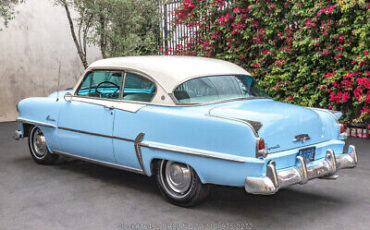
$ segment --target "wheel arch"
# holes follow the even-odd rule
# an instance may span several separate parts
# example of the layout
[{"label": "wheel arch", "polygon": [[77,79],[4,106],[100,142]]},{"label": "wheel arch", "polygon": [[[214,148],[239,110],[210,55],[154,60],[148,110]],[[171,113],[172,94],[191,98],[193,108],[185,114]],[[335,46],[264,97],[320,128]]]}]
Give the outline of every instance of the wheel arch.
[{"label": "wheel arch", "polygon": [[[206,184],[204,179],[194,167],[191,162],[186,162],[186,160],[181,161],[181,160],[176,159],[172,159],[164,157],[165,158],[156,157],[155,158],[151,158],[149,165],[150,165],[149,168],[151,170],[146,170],[148,176],[154,176],[156,171],[156,167],[159,167],[162,160],[171,161],[188,165],[194,170],[196,174],[199,178],[202,183],[202,184]],[[144,166],[145,168],[145,163]]]}]

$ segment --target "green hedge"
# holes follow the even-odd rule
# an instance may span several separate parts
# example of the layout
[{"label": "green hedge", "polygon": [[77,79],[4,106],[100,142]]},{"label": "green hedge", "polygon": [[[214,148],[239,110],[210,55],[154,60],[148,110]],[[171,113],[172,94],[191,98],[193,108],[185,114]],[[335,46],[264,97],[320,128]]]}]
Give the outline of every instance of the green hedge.
[{"label": "green hedge", "polygon": [[250,0],[234,1],[212,0],[208,1],[184,0],[176,11],[176,25],[185,25],[191,27],[199,27],[198,32],[186,46],[177,46],[177,53],[214,57],[230,61],[242,66],[252,73],[271,96],[278,100],[306,106],[339,110],[344,113],[343,120],[365,123],[369,121],[370,84],[369,55],[370,3],[362,0],[354,0],[320,1],[314,0],[292,1],[254,1]]}]

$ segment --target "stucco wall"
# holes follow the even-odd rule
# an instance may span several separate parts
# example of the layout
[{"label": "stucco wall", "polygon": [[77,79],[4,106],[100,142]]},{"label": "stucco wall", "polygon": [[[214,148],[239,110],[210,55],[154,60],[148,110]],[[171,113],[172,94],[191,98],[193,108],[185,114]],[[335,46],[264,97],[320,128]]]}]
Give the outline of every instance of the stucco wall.
[{"label": "stucco wall", "polygon": [[[9,26],[0,32],[0,121],[8,121],[15,120],[17,116],[16,107],[17,102],[24,98],[35,96],[46,96],[57,90],[59,60],[61,63],[60,88],[63,89],[73,86],[83,71],[83,67],[79,59],[70,33],[68,21],[66,17],[64,9],[59,6],[54,6],[50,0],[27,0],[26,4],[22,4],[17,7],[19,13],[14,20],[10,22]],[[94,47],[90,47],[88,51],[89,62],[100,58],[98,49]]]}]

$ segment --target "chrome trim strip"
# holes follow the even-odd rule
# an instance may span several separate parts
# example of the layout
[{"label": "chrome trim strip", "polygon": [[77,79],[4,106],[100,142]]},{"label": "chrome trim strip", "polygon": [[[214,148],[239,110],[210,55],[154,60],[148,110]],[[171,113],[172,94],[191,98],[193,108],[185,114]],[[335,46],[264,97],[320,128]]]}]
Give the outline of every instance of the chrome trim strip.
[{"label": "chrome trim strip", "polygon": [[221,116],[215,115],[210,114],[211,109],[208,114],[205,115],[208,116],[217,118],[230,120],[238,122],[245,124],[250,127],[254,134],[257,139],[259,136],[257,132],[258,130],[255,129],[251,123],[250,123],[246,120],[234,118]]},{"label": "chrome trim strip", "polygon": [[[107,69],[108,68],[103,68],[95,67],[91,68],[89,67],[83,74],[73,89],[72,93],[73,97],[80,98],[90,98],[103,100],[110,101],[124,102],[136,104],[151,105],[174,106],[172,105],[168,105],[153,103],[154,99],[159,96],[160,89],[167,94],[166,90],[153,78],[149,75],[143,72],[138,71],[134,69],[128,68],[120,68],[122,67],[116,68],[112,67]],[[92,72],[122,72],[122,80],[119,99],[115,99],[97,98],[86,96],[77,95],[77,91],[81,86],[88,75],[88,74]],[[123,99],[125,82],[127,73],[130,73],[138,75],[152,82],[155,86],[155,93],[152,98],[153,99],[149,102],[133,101]]]},{"label": "chrome trim strip", "polygon": [[140,166],[142,170],[145,175],[148,175],[146,171],[143,163],[141,151],[140,147],[140,143],[141,143],[143,138],[145,134],[143,133],[139,133],[135,139],[134,142],[135,150]]},{"label": "chrome trim strip", "polygon": [[266,176],[260,177],[247,177],[245,180],[245,189],[248,193],[268,195],[275,193],[281,188],[296,184],[305,184],[309,180],[316,178],[320,178],[324,179],[328,178],[332,179],[336,179],[335,173],[340,169],[357,167],[357,156],[355,148],[352,144],[349,148],[353,151],[349,153],[344,153],[336,156],[332,149],[327,149],[326,157],[320,160],[314,161],[307,164],[301,156],[297,156],[296,161],[296,166],[294,167],[277,171],[275,161],[270,161],[266,167]]},{"label": "chrome trim strip", "polygon": [[85,134],[97,136],[101,137],[110,138],[121,140],[127,141],[129,142],[133,142],[136,140],[120,137],[107,135],[91,132],[85,131],[74,129],[63,127],[58,127],[58,129],[66,130],[68,131],[80,133]]},{"label": "chrome trim strip", "polygon": [[328,113],[329,114],[335,119],[338,124],[340,124],[337,118],[334,113],[334,111],[326,109],[311,107],[306,107],[312,110],[316,110]]},{"label": "chrome trim strip", "polygon": [[[240,74],[242,73],[235,74],[237,73],[227,73],[212,75],[201,75],[188,77],[184,79],[175,85],[169,93],[173,94],[176,89],[182,84],[190,80],[202,78],[211,77],[229,76],[233,75],[234,76],[247,76],[253,78],[254,81],[255,79],[255,78],[251,76],[251,74],[247,72],[247,73]],[[220,103],[229,101],[240,100],[240,98],[235,98],[233,99],[224,99],[208,102],[204,103],[188,104],[176,104],[179,105],[205,105],[209,104]],[[254,99],[259,98],[272,99],[271,97],[267,96],[257,96],[253,97],[250,97]],[[246,99],[248,98],[244,98],[242,99]],[[178,101],[177,98],[176,101]]]},{"label": "chrome trim strip", "polygon": [[101,106],[105,108],[115,109],[129,112],[134,113],[135,113],[141,109],[147,105],[144,103],[134,103],[129,101],[117,100],[107,99],[107,100],[99,98],[95,98],[82,96],[73,96],[71,101],[96,105]]},{"label": "chrome trim strip", "polygon": [[113,168],[119,169],[141,174],[144,174],[144,172],[140,169],[119,165],[117,164],[104,161],[97,160],[81,156],[74,155],[72,154],[57,150],[56,150],[52,152],[56,153],[55,154],[74,158],[88,162],[101,165],[106,166]]},{"label": "chrome trim strip", "polygon": [[[114,136],[105,135],[101,134],[78,130],[62,127],[57,127],[60,129],[75,132],[102,137],[109,138],[131,142],[134,142],[136,151],[136,145],[139,147],[144,147],[162,150],[167,151],[171,151],[186,154],[194,155],[198,156],[224,160],[242,163],[246,162],[246,160],[239,156],[229,154],[221,153],[210,151],[198,149],[189,148],[180,146],[151,142],[142,142],[138,138],[140,134],[136,138],[135,140],[131,139]],[[142,161],[141,154],[141,150],[140,154],[139,163],[141,158]]]},{"label": "chrome trim strip", "polygon": [[45,127],[56,128],[56,125],[51,124],[42,122],[35,121],[21,118],[16,119],[17,122],[20,122],[28,124],[43,126]]},{"label": "chrome trim strip", "polygon": [[139,145],[143,147],[147,147],[149,148],[167,151],[169,151],[186,154],[209,158],[217,159],[242,163],[246,162],[246,160],[239,156],[228,154],[209,151],[198,149],[190,148],[179,146],[174,145],[157,143],[151,142],[141,142]]}]

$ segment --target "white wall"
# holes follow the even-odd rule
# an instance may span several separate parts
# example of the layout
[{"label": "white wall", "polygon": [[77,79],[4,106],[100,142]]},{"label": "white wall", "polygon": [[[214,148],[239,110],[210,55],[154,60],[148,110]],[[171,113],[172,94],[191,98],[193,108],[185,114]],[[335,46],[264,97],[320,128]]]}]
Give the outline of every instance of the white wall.
[{"label": "white wall", "polygon": [[[63,8],[59,6],[54,6],[50,0],[27,0],[25,4],[21,4],[16,8],[19,12],[14,20],[10,22],[8,28],[4,28],[0,33],[0,121],[8,121],[15,120],[17,116],[16,107],[17,102],[24,98],[36,96],[46,96],[57,90],[57,83],[59,60],[61,63],[60,89],[64,89],[73,86],[83,71],[83,67],[78,56],[70,33],[68,21]],[[95,47],[90,47],[88,51],[89,63],[100,58],[100,51]]]}]

